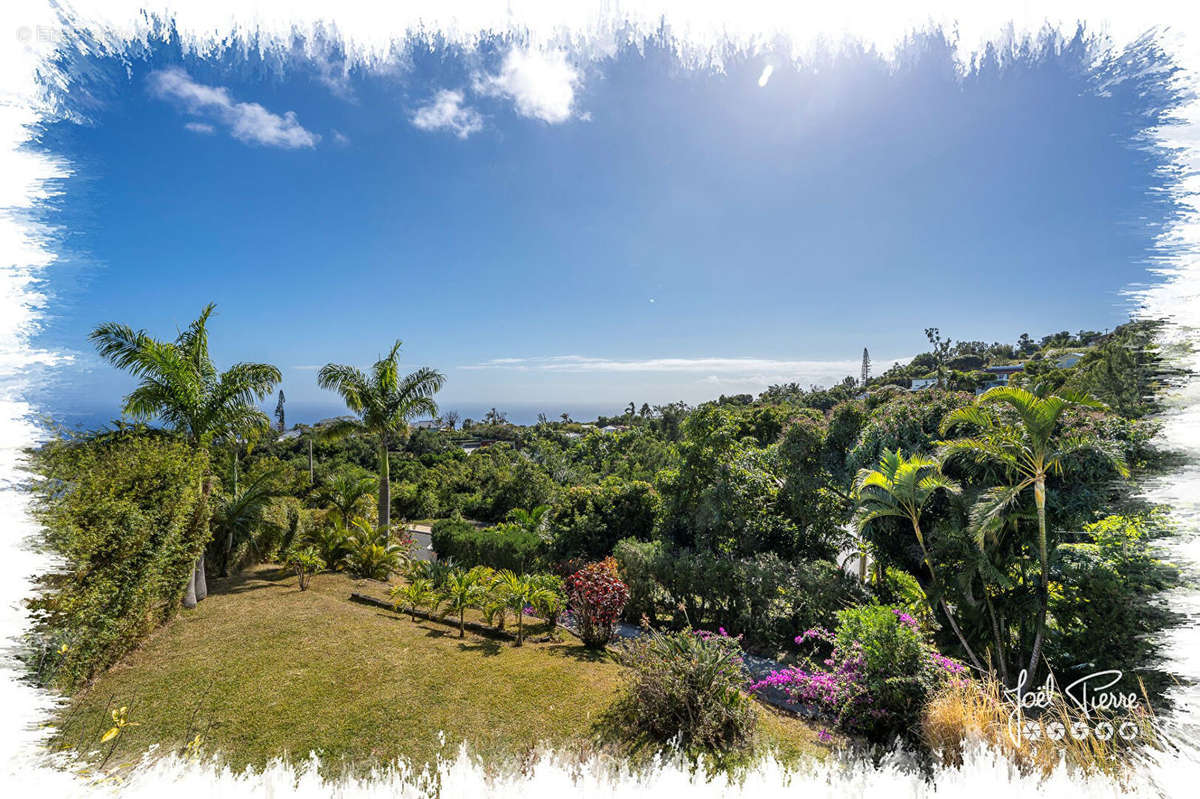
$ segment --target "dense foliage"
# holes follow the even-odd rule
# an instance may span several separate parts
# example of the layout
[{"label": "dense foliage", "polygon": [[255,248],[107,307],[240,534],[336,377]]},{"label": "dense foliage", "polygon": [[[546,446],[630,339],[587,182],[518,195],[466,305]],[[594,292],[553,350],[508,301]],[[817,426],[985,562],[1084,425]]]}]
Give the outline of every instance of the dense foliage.
[{"label": "dense foliage", "polygon": [[35,619],[33,634],[38,651],[37,676],[46,684],[73,689],[138,645],[153,628],[177,611],[196,559],[208,540],[207,524],[195,523],[208,517],[199,486],[207,468],[205,456],[181,441],[143,430],[128,429],[93,437],[56,439],[36,452],[31,464],[35,474],[36,513],[43,526],[45,547],[61,561],[61,568],[42,578],[42,593],[32,604]]}]

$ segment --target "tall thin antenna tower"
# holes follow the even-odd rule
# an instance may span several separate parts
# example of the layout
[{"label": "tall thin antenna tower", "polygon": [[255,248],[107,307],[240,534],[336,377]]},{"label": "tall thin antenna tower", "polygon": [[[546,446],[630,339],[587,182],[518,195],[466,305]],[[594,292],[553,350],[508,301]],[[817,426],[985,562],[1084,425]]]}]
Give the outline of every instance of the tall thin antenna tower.
[{"label": "tall thin antenna tower", "polygon": [[860,384],[865,387],[870,376],[870,359],[868,349],[864,347],[862,358],[862,362]]}]

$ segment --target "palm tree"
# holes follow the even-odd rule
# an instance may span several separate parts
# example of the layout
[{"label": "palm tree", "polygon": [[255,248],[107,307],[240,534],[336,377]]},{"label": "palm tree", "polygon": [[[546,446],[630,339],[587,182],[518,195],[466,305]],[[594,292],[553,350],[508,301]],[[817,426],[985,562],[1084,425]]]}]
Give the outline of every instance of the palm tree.
[{"label": "palm tree", "polygon": [[376,491],[376,481],[372,476],[356,474],[348,469],[336,475],[320,494],[320,499],[333,507],[341,521],[342,526],[349,527],[361,506],[364,499]]},{"label": "palm tree", "polygon": [[[979,537],[993,533],[1023,491],[1032,487],[1037,513],[1037,551],[1040,567],[1038,590],[1039,608],[1027,679],[1032,682],[1040,658],[1048,609],[1050,549],[1046,520],[1046,479],[1049,474],[1061,474],[1066,459],[1085,450],[1102,454],[1122,477],[1128,477],[1129,469],[1122,457],[1091,437],[1063,434],[1059,423],[1064,412],[1071,407],[1102,409],[1107,407],[1085,393],[1068,391],[1053,395],[1043,383],[1031,391],[1011,386],[995,387],[977,397],[975,403],[952,411],[941,422],[942,435],[962,426],[974,426],[978,431],[977,435],[938,443],[943,461],[963,457],[1000,466],[1010,484],[989,490],[977,506],[973,521]],[[1014,424],[998,417],[992,412],[995,405],[1005,405],[1016,419]]]},{"label": "palm tree", "polygon": [[270,469],[251,481],[249,485],[239,486],[235,478],[231,492],[217,495],[212,520],[213,532],[218,535],[224,534],[224,545],[222,549],[221,577],[228,576],[232,551],[237,544],[243,541],[252,540],[254,528],[262,518],[262,511],[277,493],[271,483],[279,472]]},{"label": "palm tree", "polygon": [[337,391],[351,411],[358,415],[358,419],[346,418],[335,421],[324,430],[324,435],[332,440],[355,434],[368,434],[376,439],[379,454],[378,523],[381,529],[390,528],[390,494],[389,447],[400,440],[407,430],[407,421],[419,415],[437,416],[438,409],[432,396],[444,386],[445,376],[431,368],[422,368],[403,377],[398,374],[398,358],[401,342],[397,339],[387,356],[375,362],[369,376],[353,366],[328,363],[318,373],[318,383],[323,388]]},{"label": "palm tree", "polygon": [[441,589],[441,598],[439,605],[442,609],[443,616],[453,612],[458,615],[460,638],[465,637],[465,611],[478,606],[484,598],[485,586],[479,582],[478,577],[475,573],[459,571],[449,574]]},{"label": "palm tree", "polygon": [[[124,399],[123,413],[136,420],[147,421],[158,419],[185,438],[198,451],[207,449],[215,438],[231,439],[246,438],[270,428],[269,418],[253,404],[263,400],[282,379],[277,367],[261,363],[238,363],[224,372],[218,372],[209,355],[207,323],[216,306],[210,303],[192,323],[171,342],[155,339],[143,330],[136,331],[124,324],[109,322],[97,326],[89,337],[102,357],[138,378],[140,384]],[[196,536],[207,543],[207,530],[198,529],[208,524],[207,502],[211,489],[211,472],[201,476],[201,501],[194,520]],[[195,607],[197,576],[203,579],[204,561],[202,548],[185,592],[184,607]]]},{"label": "palm tree", "polygon": [[855,524],[860,530],[878,518],[902,518],[910,523],[934,585],[934,591],[953,631],[974,666],[982,671],[983,667],[963,635],[944,597],[938,589],[939,583],[937,572],[927,547],[920,522],[923,509],[928,500],[939,490],[957,495],[961,490],[958,484],[944,475],[936,461],[920,455],[907,458],[898,451],[885,451],[878,465],[873,469],[864,468],[859,471],[854,482],[854,495],[856,502]]},{"label": "palm tree", "polygon": [[551,509],[549,505],[543,504],[528,510],[520,508],[511,509],[506,516],[507,521],[515,524],[528,533],[539,534],[546,522],[546,515]]}]

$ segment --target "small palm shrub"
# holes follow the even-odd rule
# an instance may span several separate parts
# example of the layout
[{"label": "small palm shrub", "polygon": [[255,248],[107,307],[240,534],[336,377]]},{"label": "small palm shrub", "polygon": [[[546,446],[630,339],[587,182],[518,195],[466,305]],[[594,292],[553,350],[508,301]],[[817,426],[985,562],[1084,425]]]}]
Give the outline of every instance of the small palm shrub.
[{"label": "small palm shrub", "polygon": [[611,557],[603,561],[591,563],[572,574],[566,581],[568,600],[578,628],[578,633],[586,646],[594,648],[604,647],[611,639],[614,626],[629,596],[628,587],[618,578],[616,563]]},{"label": "small palm shrub", "polygon": [[560,615],[566,608],[565,586],[563,579],[554,574],[544,573],[529,576],[538,590],[531,596],[530,603],[535,613],[547,620],[550,635],[554,635]]},{"label": "small palm shrub", "polygon": [[442,616],[457,615],[459,626],[459,638],[465,637],[465,610],[481,607],[486,598],[487,586],[481,582],[479,575],[473,571],[467,572],[459,570],[450,574],[440,590],[438,603]]},{"label": "small palm shrub", "polygon": [[299,590],[303,591],[307,590],[312,575],[325,568],[325,562],[314,547],[310,546],[289,551],[285,559],[285,564],[295,572],[298,578]]},{"label": "small palm shrub", "polygon": [[628,670],[620,696],[606,712],[601,724],[605,735],[634,749],[675,745],[688,754],[726,754],[748,749],[757,725],[757,711],[750,695],[746,692],[747,680],[743,668],[741,643],[737,638],[700,631],[685,631],[666,633],[651,631],[639,638],[621,643],[617,655]]},{"label": "small palm shrub", "polygon": [[416,622],[416,612],[423,607],[429,607],[437,602],[437,594],[433,582],[427,577],[416,577],[408,582],[392,589],[389,596],[396,601],[397,609],[406,609],[410,612],[412,620]]}]

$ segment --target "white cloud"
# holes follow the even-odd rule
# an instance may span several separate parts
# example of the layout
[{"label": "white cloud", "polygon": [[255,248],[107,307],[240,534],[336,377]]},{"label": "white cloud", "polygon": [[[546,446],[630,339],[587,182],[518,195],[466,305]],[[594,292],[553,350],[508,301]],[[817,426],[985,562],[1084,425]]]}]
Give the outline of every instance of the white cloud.
[{"label": "white cloud", "polygon": [[332,130],[332,138],[335,144],[342,146],[347,146],[350,142],[350,138],[339,130]]},{"label": "white cloud", "polygon": [[[696,374],[699,382],[716,385],[765,386],[775,383],[828,384],[839,381],[848,375],[857,376],[861,367],[861,360],[781,360],[765,358],[740,357],[620,359],[600,358],[575,355],[561,355],[524,358],[499,358],[461,368],[469,370],[496,369],[567,373],[655,373]],[[906,358],[876,361],[875,368],[881,371]]]},{"label": "white cloud", "polygon": [[189,122],[184,125],[185,129],[196,133],[207,134],[211,134],[215,132],[215,128],[211,124],[196,122]]},{"label": "white cloud", "polygon": [[578,72],[567,62],[565,53],[557,50],[544,52],[514,48],[506,55],[498,75],[478,74],[474,80],[474,89],[481,94],[506,97],[512,100],[518,113],[526,117],[540,119],[551,124],[562,123],[571,118],[576,88],[580,80]]},{"label": "white cloud", "polygon": [[450,130],[460,139],[464,139],[483,128],[483,119],[477,111],[462,104],[464,98],[462,92],[450,90],[440,90],[430,103],[417,109],[412,118],[413,125],[422,130],[430,131],[439,130]]},{"label": "white cloud", "polygon": [[269,111],[259,104],[234,101],[225,87],[216,87],[197,83],[183,70],[175,66],[149,74],[150,89],[157,97],[179,101],[190,114],[207,118],[227,128],[233,137],[244,142],[283,148],[312,148],[321,138],[300,125],[294,112],[289,111],[281,116]]}]

